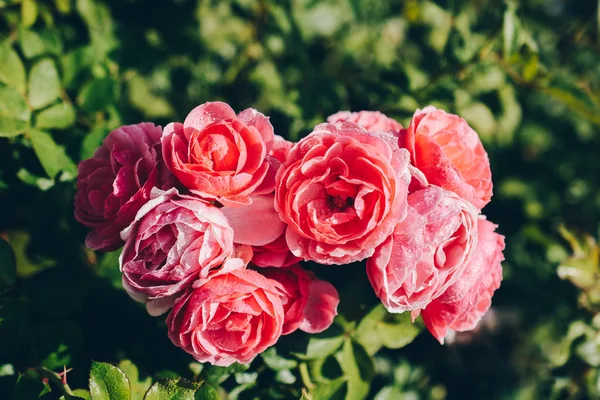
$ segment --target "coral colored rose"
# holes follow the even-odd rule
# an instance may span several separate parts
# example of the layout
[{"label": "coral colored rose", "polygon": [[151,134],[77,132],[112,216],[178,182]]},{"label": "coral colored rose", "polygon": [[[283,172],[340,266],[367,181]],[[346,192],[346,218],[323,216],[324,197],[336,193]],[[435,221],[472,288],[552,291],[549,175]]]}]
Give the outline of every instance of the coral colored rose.
[{"label": "coral colored rose", "polygon": [[282,334],[286,335],[298,329],[308,333],[318,333],[327,329],[332,323],[334,318],[337,314],[337,307],[339,303],[339,296],[334,286],[328,282],[316,278],[313,273],[305,270],[296,264],[288,268],[262,268],[258,271],[265,276],[280,283],[278,287],[281,295],[285,317]]},{"label": "coral colored rose", "polygon": [[477,243],[477,220],[478,210],[470,203],[460,198],[454,193],[435,186],[415,192],[408,196],[408,214],[405,220],[396,225],[394,232],[384,243],[375,250],[375,254],[367,262],[367,274],[376,294],[389,312],[401,312],[423,308],[441,294],[461,277],[474,254]]},{"label": "coral colored rose", "polygon": [[421,313],[426,326],[433,336],[442,343],[449,328],[458,331],[466,331],[474,329],[483,316],[489,309],[494,291],[499,288],[502,277],[501,262],[504,258],[502,252],[505,246],[503,236],[494,232],[496,225],[481,217],[478,222],[478,240],[477,249],[462,278],[446,290],[443,294],[428,305]]},{"label": "coral colored rose", "polygon": [[220,209],[196,197],[179,195],[176,189],[172,189],[167,192],[157,190],[153,191],[151,200],[141,208],[131,226],[122,231],[122,236],[126,243],[120,258],[120,264],[123,275],[123,284],[128,293],[136,300],[147,303],[148,312],[152,315],[159,315],[167,311],[173,304],[175,298],[179,295],[198,278],[206,278],[211,270],[219,268],[226,258],[232,255],[234,232]]},{"label": "coral colored rose", "polygon": [[469,126],[465,120],[456,115],[429,106],[422,110],[416,111],[408,128],[400,131],[399,145],[410,150],[412,164],[422,171],[430,183],[454,192],[481,209],[490,201],[492,194],[492,185],[490,165],[487,154],[476,132]]},{"label": "coral colored rose", "polygon": [[167,318],[168,334],[173,343],[183,349],[200,362],[208,362],[214,365],[227,366],[235,362],[248,363],[256,356],[275,343],[281,335],[284,318],[284,313],[277,283],[264,277],[256,271],[245,269],[238,269],[231,271],[212,275],[206,280],[197,281],[192,291],[187,295],[179,299]]},{"label": "coral colored rose", "polygon": [[303,260],[299,257],[296,257],[290,250],[285,237],[285,233],[270,243],[260,246],[254,246],[253,248],[254,254],[252,260],[253,263],[261,267],[286,267],[297,263]]},{"label": "coral colored rose", "polygon": [[328,117],[327,120],[329,123],[333,123],[345,121],[357,123],[369,131],[384,131],[397,132],[403,129],[402,125],[395,120],[378,111],[363,111],[357,112],[341,111]]},{"label": "coral colored rose", "polygon": [[250,194],[268,193],[273,191],[276,160],[269,156],[274,140],[273,129],[267,117],[253,109],[247,109],[237,115],[227,104],[220,102],[208,102],[197,107],[189,113],[183,124],[179,123],[172,123],[166,126],[162,137],[163,153],[165,163],[182,184],[192,191],[209,199],[215,199],[224,204],[234,205],[239,203],[248,204]]},{"label": "coral colored rose", "polygon": [[92,158],[82,161],[78,166],[77,192],[75,198],[75,218],[84,225],[92,229],[86,237],[86,245],[95,250],[110,251],[118,249],[124,244],[119,235],[120,231],[129,225],[142,205],[146,203],[153,187],[173,186],[174,180],[167,184],[170,174],[162,162],[160,144],[161,128],[151,123],[141,123],[121,127],[111,132],[106,138],[102,146],[96,150]]},{"label": "coral colored rose", "polygon": [[374,249],[391,234],[397,222],[404,218],[406,211],[407,188],[410,177],[408,170],[408,152],[397,147],[395,137],[387,133],[370,133],[355,123],[343,122],[335,124],[321,124],[309,135],[296,144],[289,153],[288,159],[278,171],[275,199],[275,207],[280,217],[288,226],[286,230],[286,241],[293,254],[306,260],[311,260],[324,264],[343,264],[359,261],[373,254]]}]

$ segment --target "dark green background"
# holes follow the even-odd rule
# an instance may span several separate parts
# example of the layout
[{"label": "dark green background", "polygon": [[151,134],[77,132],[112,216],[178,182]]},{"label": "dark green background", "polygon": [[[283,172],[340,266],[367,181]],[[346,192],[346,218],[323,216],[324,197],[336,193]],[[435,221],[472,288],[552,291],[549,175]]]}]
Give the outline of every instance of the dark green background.
[{"label": "dark green background", "polygon": [[[295,141],[337,110],[379,110],[407,125],[414,110],[432,104],[463,116],[479,133],[491,159],[495,195],[484,211],[506,237],[504,280],[494,299],[492,313],[477,333],[460,335],[442,347],[424,331],[410,345],[388,344],[372,359],[363,351],[360,335],[351,332],[353,351],[343,348],[325,361],[322,387],[335,385],[323,379],[343,376],[337,396],[392,398],[600,398],[600,318],[595,318],[600,297],[597,248],[583,233],[597,237],[600,217],[600,42],[598,2],[590,0],[468,1],[408,1],[145,0],[0,0],[0,234],[12,246],[0,245],[0,393],[11,394],[19,373],[42,366],[58,371],[70,366],[69,381],[72,388],[86,388],[91,359],[116,363],[126,359],[136,364],[142,379],[175,376],[204,379],[240,398],[299,398],[305,383],[294,363],[276,368],[260,357],[247,371],[229,376],[231,371],[206,367],[199,376],[188,367],[192,358],[170,344],[162,318],[152,318],[120,288],[117,254],[96,254],[84,248],[85,229],[72,218],[76,162],[90,156],[108,132],[118,126],[147,120],[162,124],[182,120],[197,103],[222,99],[238,110],[253,106],[270,117],[277,133]],[[337,338],[337,329],[356,330],[349,321],[359,321],[377,303],[361,265],[313,268],[319,276],[331,280],[341,293],[340,322],[328,335]],[[306,344],[307,335],[295,334],[282,340],[276,349],[285,356]],[[404,316],[390,321],[394,338],[413,335]],[[582,248],[574,248],[562,237],[572,231]],[[16,255],[16,282],[11,258]],[[58,398],[56,387],[46,397]]]}]

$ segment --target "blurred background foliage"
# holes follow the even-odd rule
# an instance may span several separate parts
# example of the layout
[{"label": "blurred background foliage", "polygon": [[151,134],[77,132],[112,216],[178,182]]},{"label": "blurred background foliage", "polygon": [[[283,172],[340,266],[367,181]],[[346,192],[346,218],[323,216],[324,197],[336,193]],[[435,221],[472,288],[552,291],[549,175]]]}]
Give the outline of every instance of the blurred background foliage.
[{"label": "blurred background foliage", "polygon": [[[290,398],[461,399],[468,398],[529,399],[600,398],[600,268],[598,243],[600,212],[600,9],[596,0],[454,0],[442,1],[322,0],[0,0],[0,392],[5,399],[57,398],[63,394],[59,385],[40,379],[69,366],[68,382],[74,388],[87,388],[91,360],[112,362],[128,374],[134,398],[140,398],[154,379],[178,377],[203,381],[215,398]],[[290,335],[248,367],[219,368],[199,365],[169,342],[163,320],[149,316],[121,290],[117,254],[96,254],[83,247],[84,229],[74,221],[72,203],[77,162],[90,156],[109,131],[121,125],[148,120],[161,124],[182,120],[195,105],[209,100],[224,100],[237,110],[252,106],[270,116],[277,133],[296,141],[337,110],[379,110],[407,125],[414,110],[432,104],[463,116],[479,132],[491,159],[495,188],[493,201],[484,211],[507,238],[503,285],[494,298],[493,308],[475,332],[454,335],[443,347],[405,316],[391,316],[381,311],[361,267],[317,269],[318,275],[333,282],[341,293],[340,316],[330,330],[309,340],[305,334]]]}]

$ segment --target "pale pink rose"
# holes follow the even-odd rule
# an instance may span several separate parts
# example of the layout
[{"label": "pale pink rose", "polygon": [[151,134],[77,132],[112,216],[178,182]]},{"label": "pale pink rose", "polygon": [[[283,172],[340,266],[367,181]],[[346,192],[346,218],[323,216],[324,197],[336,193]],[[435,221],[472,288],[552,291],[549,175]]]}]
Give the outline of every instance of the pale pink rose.
[{"label": "pale pink rose", "polygon": [[406,214],[407,187],[410,180],[408,152],[398,147],[392,133],[371,133],[355,123],[343,122],[335,124],[321,124],[309,135],[293,146],[286,161],[278,171],[275,199],[275,208],[287,225],[286,234],[287,244],[294,255],[323,264],[343,264],[359,261],[373,254],[374,249],[391,234],[397,222],[403,219]]},{"label": "pale pink rose", "polygon": [[396,225],[394,232],[384,243],[375,250],[375,254],[367,262],[367,275],[376,293],[388,311],[397,313],[422,308],[438,297],[451,285],[460,279],[474,254],[477,243],[477,220],[478,210],[470,203],[462,199],[453,193],[435,186],[415,192],[408,196],[408,214],[405,220]]},{"label": "pale pink rose", "polygon": [[492,194],[492,183],[490,166],[487,154],[476,132],[469,126],[465,120],[456,115],[447,113],[431,106],[416,111],[408,128],[400,132],[399,143],[400,147],[406,148],[410,151],[412,164],[422,171],[430,183],[452,191],[481,209],[490,201]]},{"label": "pale pink rose", "polygon": [[271,243],[284,233],[285,225],[274,208],[274,194],[250,196],[250,203],[246,205],[226,206],[220,209],[227,218],[234,231],[234,242],[238,244],[242,244],[254,246],[261,246]]},{"label": "pale pink rose", "polygon": [[328,282],[317,279],[313,273],[305,270],[296,264],[288,268],[262,268],[258,271],[265,276],[280,283],[278,289],[281,295],[285,316],[282,334],[286,335],[298,329],[308,333],[318,333],[327,329],[332,323],[334,318],[337,314],[337,307],[339,303],[339,296],[334,286]]},{"label": "pale pink rose", "polygon": [[268,155],[273,145],[274,135],[273,129],[266,116],[253,109],[246,109],[237,115],[227,104],[220,102],[208,102],[197,107],[189,113],[183,124],[179,123],[171,123],[165,127],[162,138],[164,162],[184,186],[196,193],[209,199],[215,199],[224,204],[249,204],[249,195],[273,192],[274,178],[278,162],[272,157]]},{"label": "pale pink rose", "polygon": [[160,145],[161,128],[151,123],[141,123],[121,127],[111,132],[106,138],[102,146],[96,150],[92,158],[82,161],[78,166],[77,192],[75,198],[75,218],[84,225],[92,229],[86,237],[86,245],[95,250],[110,251],[118,249],[124,244],[119,235],[120,231],[129,225],[142,205],[146,203],[153,187],[164,187],[171,186],[175,183],[168,170],[163,164]]},{"label": "pale pink rose", "polygon": [[179,295],[197,279],[207,277],[210,271],[219,268],[226,258],[232,256],[234,250],[233,243],[234,232],[220,209],[194,196],[179,195],[175,188],[166,192],[155,189],[150,200],[139,210],[133,223],[121,233],[126,243],[120,258],[120,267],[123,274],[123,285],[132,298],[146,303],[148,311],[151,315],[159,315],[167,311]]},{"label": "pale pink rose", "polygon": [[502,272],[501,263],[504,258],[502,252],[505,246],[503,236],[493,232],[498,226],[488,221],[484,217],[480,217],[478,224],[478,240],[477,249],[462,278],[447,289],[443,294],[428,305],[421,313],[426,326],[433,336],[442,344],[449,328],[456,331],[468,331],[474,329],[478,323],[491,306],[491,299],[496,289],[500,288],[500,283],[502,279]]},{"label": "pale pink rose", "polygon": [[396,133],[403,128],[401,124],[395,120],[378,111],[363,111],[357,112],[341,111],[328,117],[327,120],[329,123],[333,123],[345,121],[357,123],[369,131],[387,131]]},{"label": "pale pink rose", "polygon": [[253,255],[252,262],[258,266],[263,267],[286,267],[297,263],[303,260],[299,257],[296,257],[290,250],[285,237],[285,232],[272,242],[271,242],[261,246],[254,246],[253,249],[254,254]]},{"label": "pale pink rose", "polygon": [[284,312],[277,282],[268,279],[255,271],[247,269],[235,269],[228,272],[217,273],[195,283],[192,291],[179,299],[167,318],[168,334],[173,343],[187,352],[200,362],[206,362],[220,366],[228,366],[235,362],[247,364],[259,354],[275,343],[281,335],[284,319]]},{"label": "pale pink rose", "polygon": [[274,194],[251,196],[252,202],[247,206],[225,207],[221,209],[228,219],[235,232],[234,241],[239,244],[252,245],[253,255],[252,262],[259,266],[268,267],[279,267],[292,265],[302,260],[292,254],[285,239],[285,224],[274,209]]}]

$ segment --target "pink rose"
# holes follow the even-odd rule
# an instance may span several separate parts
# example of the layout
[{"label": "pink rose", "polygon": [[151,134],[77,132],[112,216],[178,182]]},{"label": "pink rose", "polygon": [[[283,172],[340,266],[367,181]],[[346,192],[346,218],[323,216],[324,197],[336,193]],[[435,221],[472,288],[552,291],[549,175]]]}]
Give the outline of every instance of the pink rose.
[{"label": "pink rose", "polygon": [[288,155],[294,144],[291,142],[278,135],[275,135],[273,146],[271,150],[270,155],[272,156],[281,163],[284,163],[287,159]]},{"label": "pink rose", "polygon": [[443,294],[428,305],[421,313],[426,326],[433,336],[442,343],[449,328],[458,331],[466,331],[474,329],[478,323],[491,306],[491,299],[495,290],[499,288],[502,277],[501,262],[504,258],[502,252],[505,246],[503,236],[494,232],[496,225],[488,221],[484,217],[480,217],[478,224],[478,240],[477,249],[462,278],[447,289]]},{"label": "pink rose", "polygon": [[252,260],[253,263],[261,267],[286,267],[297,263],[303,260],[299,257],[296,257],[290,250],[285,237],[285,232],[272,242],[271,242],[261,246],[254,246],[253,248],[254,254]]},{"label": "pink rose", "polygon": [[410,150],[412,164],[424,173],[430,184],[436,185],[452,191],[481,209],[490,201],[492,194],[492,185],[490,165],[487,154],[476,132],[469,126],[465,120],[457,116],[431,106],[421,110],[417,110],[408,128],[401,131],[399,139],[399,145]]},{"label": "pink rose", "polygon": [[357,123],[369,131],[388,131],[396,133],[402,129],[403,129],[402,125],[395,120],[378,111],[363,111],[357,112],[341,111],[328,117],[327,120],[329,123],[333,123],[345,121]]},{"label": "pink rose", "polygon": [[175,188],[166,192],[154,189],[150,201],[141,208],[132,224],[121,233],[126,243],[120,258],[120,264],[123,275],[123,285],[132,298],[147,303],[148,312],[152,315],[160,315],[168,310],[179,295],[198,278],[206,278],[211,270],[219,268],[226,258],[232,255],[234,232],[223,213],[216,207],[198,198],[191,196],[179,195]]},{"label": "pink rose", "polygon": [[349,121],[335,124],[321,124],[309,135],[293,146],[286,161],[278,171],[275,199],[275,208],[286,225],[286,242],[294,255],[323,264],[343,264],[359,261],[373,254],[374,248],[383,242],[392,232],[397,222],[404,218],[406,211],[407,186],[410,179],[408,155],[407,150],[398,148],[394,137],[387,133],[370,133],[360,126]]},{"label": "pink rose", "polygon": [[197,281],[192,291],[177,302],[167,318],[168,334],[172,342],[190,354],[200,362],[208,362],[214,365],[227,366],[235,362],[248,363],[256,356],[275,343],[281,335],[284,318],[282,302],[275,282],[268,279],[255,271],[246,269],[236,269],[231,271],[212,275],[206,280]]},{"label": "pink rose", "polygon": [[470,203],[462,199],[455,194],[435,186],[415,192],[408,196],[408,214],[405,220],[396,225],[394,232],[384,243],[375,250],[375,254],[367,262],[367,274],[376,294],[389,312],[401,312],[423,308],[442,293],[462,276],[474,253],[477,243],[477,220],[478,210]]},{"label": "pink rose", "polygon": [[258,271],[268,278],[276,281],[280,284],[278,288],[281,295],[285,317],[282,334],[286,335],[298,329],[308,333],[318,333],[327,329],[332,323],[334,318],[337,314],[337,307],[339,303],[339,296],[334,286],[328,282],[316,278],[313,273],[304,270],[297,264],[287,268],[262,268]]},{"label": "pink rose", "polygon": [[166,164],[176,177],[190,190],[209,199],[215,199],[224,204],[232,205],[249,203],[249,195],[273,192],[275,171],[272,158],[268,155],[273,145],[274,139],[273,129],[267,117],[253,109],[246,109],[237,115],[227,104],[220,102],[208,102],[197,107],[189,113],[183,124],[179,123],[172,123],[166,126],[162,137],[163,153]]},{"label": "pink rose", "polygon": [[162,161],[160,145],[161,128],[151,123],[142,123],[121,127],[111,132],[106,138],[102,146],[96,150],[92,158],[82,161],[78,166],[77,192],[75,198],[75,218],[84,225],[92,229],[86,237],[86,245],[95,250],[110,251],[118,249],[124,244],[119,235],[120,231],[129,225],[142,205],[146,203],[153,187],[169,186],[166,182],[170,176]]}]

